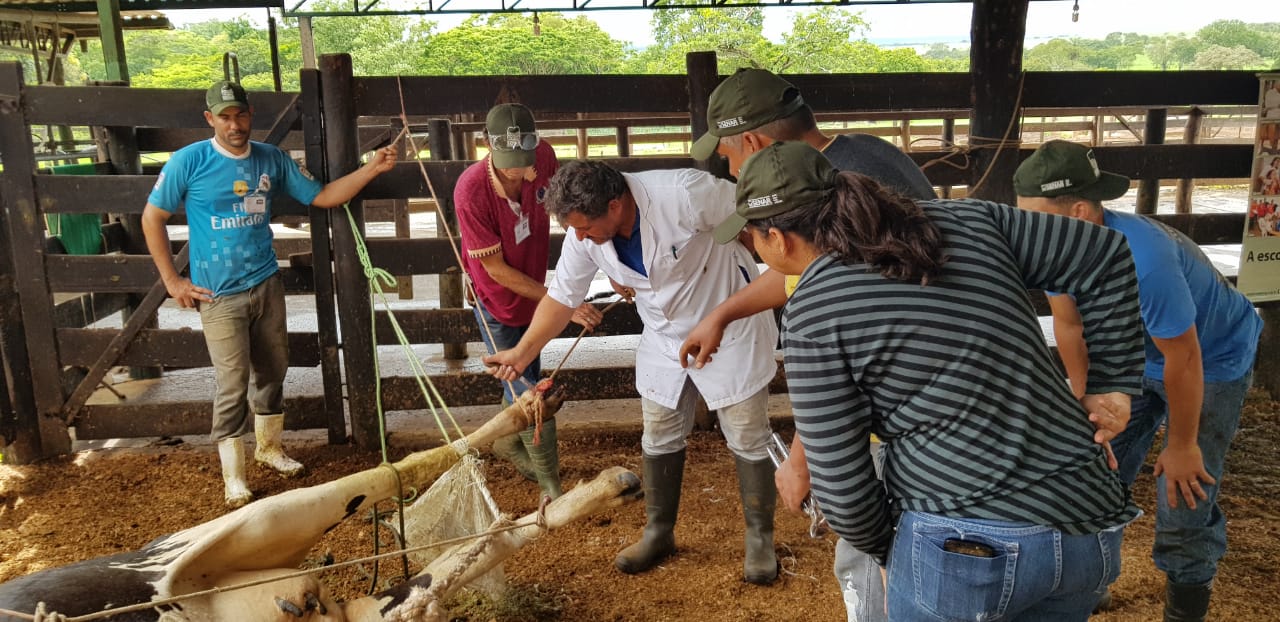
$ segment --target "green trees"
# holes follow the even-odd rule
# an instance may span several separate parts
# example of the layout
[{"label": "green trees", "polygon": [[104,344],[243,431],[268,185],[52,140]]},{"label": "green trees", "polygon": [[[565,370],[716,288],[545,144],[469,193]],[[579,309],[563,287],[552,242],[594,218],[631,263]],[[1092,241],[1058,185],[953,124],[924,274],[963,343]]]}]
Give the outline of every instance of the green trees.
[{"label": "green trees", "polygon": [[538,34],[535,34],[533,16],[523,14],[497,14],[485,16],[473,16],[459,26],[430,37],[413,57],[412,73],[427,75],[514,75],[619,73],[628,50],[623,43],[613,39],[594,22],[580,15],[570,19],[556,13],[542,13],[538,15]]},{"label": "green trees", "polygon": [[[761,6],[712,9],[702,6],[634,13],[636,20],[648,19],[655,43],[639,49],[612,37],[588,16],[539,12],[536,25],[533,13],[506,13],[475,16],[444,32],[433,21],[407,16],[317,17],[312,20],[316,53],[349,52],[356,75],[532,75],[537,74],[684,73],[687,52],[715,50],[722,74],[743,67],[760,67],[783,73],[968,71],[968,48],[936,44],[922,53],[912,48],[881,48],[866,39],[871,29],[860,11],[833,5],[797,11],[788,30],[772,40],[764,35],[764,14]],[[1266,69],[1280,65],[1280,23],[1247,24],[1236,20],[1220,20],[1203,27],[1192,36],[1113,33],[1102,39],[1055,39],[1025,49],[1024,68],[1039,71],[1155,69]],[[201,88],[221,77],[223,53],[236,53],[243,85],[251,89],[272,89],[271,57],[267,30],[244,18],[223,22],[203,22],[168,31],[129,31],[124,35],[131,80],[136,87]],[[281,76],[285,90],[296,90],[302,50],[296,22],[283,19],[279,29]],[[99,42],[90,40],[86,51],[73,50],[66,62],[68,84],[106,78]],[[322,0],[313,10],[348,9],[347,0]],[[28,79],[34,82],[29,55],[7,53],[0,58],[14,58],[28,65]]]}]

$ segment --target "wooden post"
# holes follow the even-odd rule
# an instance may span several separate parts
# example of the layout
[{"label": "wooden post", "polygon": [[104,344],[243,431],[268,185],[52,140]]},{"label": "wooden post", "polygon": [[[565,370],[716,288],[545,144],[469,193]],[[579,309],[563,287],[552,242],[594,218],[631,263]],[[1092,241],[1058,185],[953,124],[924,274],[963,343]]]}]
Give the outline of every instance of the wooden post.
[{"label": "wooden post", "polygon": [[[0,198],[0,435],[4,436],[0,450],[6,463],[27,464],[42,457],[42,443],[34,396],[21,308],[18,294],[15,289],[16,279],[13,260],[9,251],[13,246],[9,238],[8,205]],[[0,99],[0,107],[6,103]]]},{"label": "wooden post", "polygon": [[302,55],[302,69],[314,69],[317,67],[314,41],[314,36],[310,16],[300,16],[298,22]]},{"label": "wooden post", "polygon": [[[590,156],[589,149],[589,145],[588,130],[584,127],[576,129],[577,150],[579,159],[585,159]],[[580,112],[576,115],[579,120],[588,118],[586,114]]]},{"label": "wooden post", "polygon": [[[954,146],[955,136],[955,119],[952,117],[948,117],[943,120],[942,132],[943,150],[949,150]],[[943,198],[950,198],[952,193],[952,186],[940,186],[940,196]]]},{"label": "wooden post", "polygon": [[[313,276],[318,340],[323,388],[325,416],[330,444],[346,443],[347,432],[340,365],[339,348],[330,234],[332,209],[309,209]],[[306,164],[309,171],[326,174],[324,136],[320,118],[322,109],[319,71],[313,68],[302,70],[300,74],[302,125],[306,154]]]},{"label": "wooden post", "polygon": [[280,64],[277,24],[275,18],[269,14],[268,21],[269,47],[270,46],[273,83],[274,89],[277,93],[282,91],[282,80]]},{"label": "wooden post", "polygon": [[[1175,211],[1179,214],[1191,214],[1192,197],[1194,188],[1194,180],[1189,177],[1178,180],[1175,198]],[[1186,125],[1184,131],[1184,144],[1197,144],[1202,120],[1205,112],[1199,107],[1192,107],[1189,111]]]},{"label": "wooden post", "polygon": [[[362,202],[357,198],[348,203],[355,225],[354,230],[342,210],[335,213],[332,223],[332,241],[335,263],[337,299],[352,435],[357,447],[372,449],[380,445],[374,369],[375,346],[370,331],[372,313],[369,285],[356,251],[356,236],[365,234]],[[347,54],[328,54],[320,57],[322,115],[325,129],[326,181],[335,180],[357,168],[359,161],[351,57]]]},{"label": "wooden post", "polygon": [[[103,127],[101,135],[106,140],[106,154],[115,175],[141,175],[142,169],[135,127]],[[115,214],[111,217],[120,223],[125,234],[124,252],[137,255],[150,255],[145,240],[140,212],[139,213]],[[158,367],[131,367],[129,373],[132,379],[159,378],[162,370]],[[131,317],[142,301],[143,296],[129,295],[129,303],[122,311],[122,322],[129,322]],[[158,319],[154,316],[141,327],[148,330],[158,328]],[[94,82],[99,86],[128,87],[127,82]]]},{"label": "wooden post", "polygon": [[[1017,121],[1022,111],[1015,109],[1022,71],[1023,44],[1029,0],[974,0],[971,32],[972,104],[969,138],[971,147],[982,147],[973,152],[973,168],[970,172],[970,196],[1011,204],[1016,201],[1011,179],[1018,164],[1018,147],[1020,132]],[[997,147],[1002,139],[1008,141],[1001,147]],[[981,181],[981,187],[972,188]]]},{"label": "wooden post", "polygon": [[[392,215],[396,238],[408,239],[412,237],[409,206],[408,200],[404,198],[391,199]],[[410,300],[414,299],[413,275],[402,275],[396,277],[397,291],[398,298],[402,300]]]},{"label": "wooden post", "polygon": [[[30,375],[34,407],[29,413],[23,413],[26,455],[13,457],[26,460],[38,458],[29,452],[39,452],[39,457],[70,453],[71,443],[66,424],[59,414],[64,400],[62,386],[52,300],[44,269],[44,225],[35,189],[36,162],[29,139],[31,135],[21,104],[23,79],[20,64],[4,61],[0,66],[0,161],[4,162],[3,173],[0,177],[0,195],[6,214],[8,243],[6,247],[11,254],[14,288],[20,301],[21,327],[25,336],[25,358],[10,362],[12,366],[25,365]],[[14,404],[15,408],[25,408],[24,404]]]},{"label": "wooden post", "polygon": [[[708,131],[707,115],[710,95],[719,83],[716,52],[691,52],[686,55],[686,64],[689,83],[688,87],[691,133],[691,140],[695,141]],[[723,178],[729,178],[728,161],[718,156],[713,156],[707,160],[695,162],[694,166]]]},{"label": "wooden post", "polygon": [[[452,265],[445,273],[438,275],[439,295],[439,309],[463,309],[463,290],[461,269]],[[453,160],[450,137],[452,133],[448,119],[428,119],[429,147],[432,161]],[[452,196],[437,195],[436,237],[444,238],[451,234],[457,240],[458,228],[455,208]],[[459,360],[467,358],[467,342],[447,342],[442,344],[444,359]]]},{"label": "wooden post", "polygon": [[631,149],[629,139],[629,127],[625,125],[621,125],[616,128],[616,136],[617,154],[619,158],[631,157]]},{"label": "wooden post", "polygon": [[96,0],[100,27],[100,40],[103,53],[107,80],[129,82],[129,75],[123,39],[123,22],[120,10],[119,0]]},{"label": "wooden post", "polygon": [[[1145,145],[1161,145],[1165,143],[1167,119],[1167,109],[1149,109],[1147,112],[1143,139]],[[1159,178],[1142,178],[1139,182],[1136,206],[1136,214],[1153,214],[1157,213],[1159,194]]]}]

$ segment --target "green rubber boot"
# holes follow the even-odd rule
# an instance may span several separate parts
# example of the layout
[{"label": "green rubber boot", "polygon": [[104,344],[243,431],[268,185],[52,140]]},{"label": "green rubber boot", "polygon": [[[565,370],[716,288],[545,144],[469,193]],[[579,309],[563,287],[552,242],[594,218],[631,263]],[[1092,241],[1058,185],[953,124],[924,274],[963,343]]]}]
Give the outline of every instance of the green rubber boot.
[{"label": "green rubber boot", "polygon": [[[528,453],[518,433],[514,433],[497,439],[492,443],[490,451],[496,457],[512,464],[519,474],[530,481],[537,481],[536,475]],[[504,397],[500,404],[500,410],[504,410],[512,404]]]},{"label": "green rubber boot", "polygon": [[743,507],[745,526],[745,542],[744,577],[747,582],[760,585],[768,585],[778,577],[778,563],[774,547],[774,518],[777,494],[774,476],[776,470],[769,458],[753,462],[735,456],[741,501]]},{"label": "green rubber boot", "polygon": [[619,571],[629,574],[636,574],[649,570],[675,552],[675,544],[673,531],[678,511],[685,460],[685,449],[673,453],[654,456],[643,455],[643,482],[647,521],[640,541],[625,548],[616,556],[615,565]]},{"label": "green rubber boot", "polygon": [[531,427],[517,434],[530,464],[534,480],[538,482],[542,494],[553,500],[562,495],[559,468],[556,419],[548,419],[543,421],[538,444],[534,443],[535,430]]}]

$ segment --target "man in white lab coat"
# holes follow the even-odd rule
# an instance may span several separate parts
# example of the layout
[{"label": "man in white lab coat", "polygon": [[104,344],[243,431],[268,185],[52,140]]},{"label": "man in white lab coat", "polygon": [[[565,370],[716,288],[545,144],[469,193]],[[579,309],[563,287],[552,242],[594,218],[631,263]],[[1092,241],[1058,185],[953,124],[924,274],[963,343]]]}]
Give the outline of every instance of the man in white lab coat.
[{"label": "man in white lab coat", "polygon": [[641,540],[619,552],[614,565],[630,575],[652,568],[675,551],[674,528],[685,460],[686,436],[693,429],[696,392],[702,395],[710,409],[716,410],[728,447],[734,452],[746,526],[744,576],[749,583],[768,584],[777,578],[777,561],[773,546],[774,470],[765,450],[771,434],[767,416],[768,384],[775,374],[776,325],[770,313],[760,313],[728,325],[717,354],[739,364],[685,369],[678,360],[678,349],[690,330],[711,310],[758,275],[750,253],[738,243],[716,244],[713,228],[735,211],[734,184],[694,169],[622,173],[599,161],[575,161],[564,164],[551,181],[546,200],[547,209],[568,231],[548,294],[540,302],[527,333],[516,347],[485,358],[499,378],[513,381],[550,340],[566,326],[598,271],[636,293],[635,304],[645,327],[636,353],[636,387],[641,397],[643,414],[643,453],[647,522]]}]

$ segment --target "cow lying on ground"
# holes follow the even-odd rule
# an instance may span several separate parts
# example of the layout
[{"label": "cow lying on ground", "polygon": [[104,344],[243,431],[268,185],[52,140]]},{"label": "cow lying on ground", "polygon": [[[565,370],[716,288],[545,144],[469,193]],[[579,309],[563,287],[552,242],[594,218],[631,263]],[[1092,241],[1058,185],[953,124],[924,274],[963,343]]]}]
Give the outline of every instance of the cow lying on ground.
[{"label": "cow lying on ground", "polygon": [[[0,609],[31,613],[40,602],[61,615],[76,616],[295,573],[307,553],[328,531],[343,520],[399,493],[396,474],[382,465],[331,482],[262,499],[208,522],[152,541],[137,551],[123,553],[38,572],[0,585]],[[109,620],[165,620],[262,622],[280,620],[379,620],[396,615],[396,607],[414,606],[426,590],[435,599],[447,596],[542,533],[531,515],[518,520],[525,527],[493,537],[479,554],[464,552],[475,544],[463,543],[446,552],[414,580],[382,594],[340,605],[327,595],[315,574],[244,589],[211,594],[169,605],[111,616]],[[538,397],[532,390],[474,432],[455,444],[413,454],[394,464],[405,488],[424,488],[459,460],[459,451],[482,446],[527,427]],[[640,479],[622,468],[612,468],[546,506],[546,526],[550,529],[639,497]],[[545,402],[546,417],[555,413],[562,400],[548,395]],[[459,559],[476,560],[475,568],[459,569]],[[432,574],[446,580],[430,586]],[[424,614],[402,619],[432,619]],[[17,620],[0,614],[0,620]]]}]

